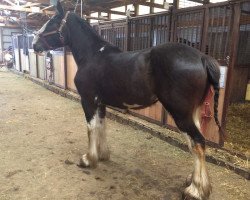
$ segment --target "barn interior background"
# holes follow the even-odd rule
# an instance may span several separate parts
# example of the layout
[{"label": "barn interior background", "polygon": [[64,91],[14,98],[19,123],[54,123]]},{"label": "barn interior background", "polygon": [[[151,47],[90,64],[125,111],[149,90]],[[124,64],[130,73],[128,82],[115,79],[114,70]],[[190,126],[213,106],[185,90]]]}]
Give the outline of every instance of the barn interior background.
[{"label": "barn interior background", "polygon": [[[66,0],[62,2],[67,10],[75,11],[81,16],[88,20],[103,38],[125,51],[130,51],[143,49],[168,42],[177,42],[184,43],[216,58],[221,66],[221,74],[219,108],[219,117],[223,127],[231,127],[227,122],[244,124],[240,127],[232,127],[233,133],[228,137],[242,145],[238,149],[248,149],[250,138],[248,120],[250,118],[249,103],[233,105],[231,110],[229,105],[233,103],[245,102],[250,100],[250,86],[248,88],[250,77],[250,0],[233,0],[229,1],[207,0],[102,0],[78,0],[74,1]],[[41,56],[34,54],[31,43],[33,38],[34,31],[38,30],[54,13],[55,0],[0,0],[0,48],[1,54],[0,61],[4,63],[4,55],[10,50],[14,56],[14,69],[18,71],[28,73],[33,77],[44,80],[64,89],[76,92],[73,79],[77,69],[71,52],[66,48],[51,51],[49,55]],[[159,102],[152,106],[138,111],[129,111],[129,113],[160,125],[175,129],[175,124],[172,118],[164,109]],[[213,119],[213,104],[211,92],[204,104],[201,116],[203,127],[203,133],[207,140],[215,144],[220,142],[217,133],[217,127]],[[228,112],[233,114],[241,109],[240,118],[227,116]],[[238,134],[240,134],[240,142],[233,139],[239,138]]]}]

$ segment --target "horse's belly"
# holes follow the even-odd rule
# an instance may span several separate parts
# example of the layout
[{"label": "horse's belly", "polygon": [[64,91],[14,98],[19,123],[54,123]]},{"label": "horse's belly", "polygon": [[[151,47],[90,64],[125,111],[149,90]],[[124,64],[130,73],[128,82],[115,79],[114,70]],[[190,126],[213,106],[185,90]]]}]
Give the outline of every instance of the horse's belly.
[{"label": "horse's belly", "polygon": [[125,94],[121,95],[113,95],[113,97],[111,98],[104,98],[103,101],[105,104],[122,109],[139,109],[144,108],[151,105],[157,101],[158,100],[156,96],[157,95],[152,94],[148,95],[142,95],[144,96],[138,95],[134,95],[131,93],[126,95]]}]

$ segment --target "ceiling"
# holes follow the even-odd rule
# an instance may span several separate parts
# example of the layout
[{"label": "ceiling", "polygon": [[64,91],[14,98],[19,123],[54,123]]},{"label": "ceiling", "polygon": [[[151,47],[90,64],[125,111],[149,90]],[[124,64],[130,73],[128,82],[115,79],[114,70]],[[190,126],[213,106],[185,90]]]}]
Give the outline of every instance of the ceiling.
[{"label": "ceiling", "polygon": [[[0,0],[0,26],[14,27],[19,26],[39,27],[40,26],[54,14],[54,6],[58,0]],[[89,15],[93,12],[108,12],[116,14],[120,14],[125,15],[126,13],[115,11],[111,11],[111,8],[128,4],[133,3],[145,3],[147,0],[65,0],[60,2],[62,2],[66,10],[74,10],[76,3],[77,7],[76,12],[85,14]],[[80,8],[82,4],[82,9]]]},{"label": "ceiling", "polygon": [[[54,6],[58,0],[0,0],[0,26],[15,27],[27,27],[32,28],[39,27],[46,21],[54,14]],[[133,4],[136,10],[136,6],[141,5],[150,6],[148,7],[164,8],[164,5],[154,3],[154,0],[65,0],[60,2],[62,2],[66,10],[74,10],[77,3],[76,12],[80,14],[83,13],[88,18],[103,20],[110,20],[110,14],[126,15],[126,12],[116,11],[110,9],[121,6],[125,6],[129,4]],[[90,13],[99,12],[98,17],[91,17]],[[108,13],[105,17],[101,16],[101,12]],[[131,12],[131,16],[136,16],[136,11]],[[204,0],[191,0],[194,1],[198,1],[202,2]]]}]

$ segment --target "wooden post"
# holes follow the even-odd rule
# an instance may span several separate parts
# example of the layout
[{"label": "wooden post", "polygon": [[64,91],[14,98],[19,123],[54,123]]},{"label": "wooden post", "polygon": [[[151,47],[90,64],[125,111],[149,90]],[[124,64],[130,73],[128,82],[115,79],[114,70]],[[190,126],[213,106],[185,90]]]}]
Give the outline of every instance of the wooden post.
[{"label": "wooden post", "polygon": [[173,3],[174,10],[175,9],[179,9],[179,0],[174,0]]},{"label": "wooden post", "polygon": [[134,8],[135,16],[138,16],[139,14],[139,5],[138,4],[134,4]]},{"label": "wooden post", "polygon": [[[36,78],[39,78],[39,74],[38,65],[38,56],[39,55],[35,54],[36,60]],[[19,59],[20,59],[20,58],[19,57]]]},{"label": "wooden post", "polygon": [[64,79],[65,77],[64,89],[67,89],[68,88],[67,81],[68,78],[67,73],[67,54],[66,47],[63,48],[64,56]]},{"label": "wooden post", "polygon": [[[153,14],[154,12],[154,7],[152,6],[150,6],[150,14]],[[155,0],[150,0],[150,3],[153,4],[155,3]]]},{"label": "wooden post", "polygon": [[204,3],[202,4],[209,4],[210,2],[210,0],[204,0]]},{"label": "wooden post", "polygon": [[176,42],[174,41],[175,27],[175,17],[176,15],[174,11],[175,11],[173,7],[170,7],[170,15],[169,19],[170,23],[168,24],[170,24],[169,29],[170,27],[170,39],[169,37],[170,42]]},{"label": "wooden post", "polygon": [[237,59],[237,52],[239,36],[239,28],[241,12],[240,4],[239,2],[235,4],[234,3],[233,15],[231,16],[233,20],[232,25],[232,30],[231,42],[232,40],[230,51],[230,59],[229,63],[227,76],[226,87],[224,103],[222,117],[222,127],[225,131],[226,125],[226,119],[227,111],[229,106],[230,100],[231,91],[232,87],[233,73],[234,67],[236,63]]},{"label": "wooden post", "polygon": [[206,48],[207,44],[206,45],[208,32],[209,18],[209,9],[206,5],[205,11],[204,9],[203,24],[202,30],[201,43],[201,47],[200,47],[202,52],[204,53],[206,52]]}]

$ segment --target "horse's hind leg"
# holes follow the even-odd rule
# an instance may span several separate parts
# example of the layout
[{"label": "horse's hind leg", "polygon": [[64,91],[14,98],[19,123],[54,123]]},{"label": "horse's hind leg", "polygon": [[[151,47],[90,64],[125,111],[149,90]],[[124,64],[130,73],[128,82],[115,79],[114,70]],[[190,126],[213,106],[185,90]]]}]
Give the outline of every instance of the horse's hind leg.
[{"label": "horse's hind leg", "polygon": [[176,122],[177,125],[181,131],[187,133],[187,137],[190,150],[191,151],[193,155],[195,160],[194,165],[194,169],[191,177],[189,177],[190,179],[190,185],[185,189],[184,194],[184,199],[195,199],[204,200],[208,199],[211,192],[211,185],[209,179],[208,173],[206,168],[205,157],[205,140],[203,136],[201,134],[199,130],[200,128],[199,118],[199,114],[198,109],[196,109],[193,114],[193,115],[188,117],[185,119],[177,119]]},{"label": "horse's hind leg", "polygon": [[105,106],[103,105],[99,105],[88,103],[86,100],[82,101],[82,105],[84,110],[87,122],[88,142],[88,152],[82,156],[81,160],[80,161],[80,165],[84,167],[96,167],[99,159],[104,160],[110,159],[109,158],[109,152],[106,140],[105,125]]}]

